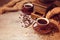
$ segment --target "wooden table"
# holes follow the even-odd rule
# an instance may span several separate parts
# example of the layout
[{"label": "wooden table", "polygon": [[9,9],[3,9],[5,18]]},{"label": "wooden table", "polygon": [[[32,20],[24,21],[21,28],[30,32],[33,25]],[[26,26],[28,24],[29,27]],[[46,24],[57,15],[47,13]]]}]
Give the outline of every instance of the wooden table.
[{"label": "wooden table", "polygon": [[56,33],[52,36],[53,35],[49,36],[51,35],[42,35],[38,34],[33,30],[32,26],[31,26],[27,28],[22,27],[21,20],[20,18],[19,20],[20,13],[22,12],[19,11],[17,12],[9,12],[5,14],[1,15],[0,16],[0,40],[60,40],[60,33]]}]

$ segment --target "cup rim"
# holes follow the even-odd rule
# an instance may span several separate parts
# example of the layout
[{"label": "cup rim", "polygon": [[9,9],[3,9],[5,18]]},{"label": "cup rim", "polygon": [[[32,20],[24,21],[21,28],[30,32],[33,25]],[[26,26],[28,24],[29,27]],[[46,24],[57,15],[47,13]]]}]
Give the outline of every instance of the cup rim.
[{"label": "cup rim", "polygon": [[47,21],[47,23],[46,24],[42,24],[38,23],[41,25],[45,25],[49,24],[49,20],[46,18],[38,18],[37,21],[41,19],[43,19]]},{"label": "cup rim", "polygon": [[[33,7],[33,4],[31,3],[28,3],[24,4],[24,6],[25,8],[29,8]],[[30,5],[32,7],[26,7],[25,5]]]}]

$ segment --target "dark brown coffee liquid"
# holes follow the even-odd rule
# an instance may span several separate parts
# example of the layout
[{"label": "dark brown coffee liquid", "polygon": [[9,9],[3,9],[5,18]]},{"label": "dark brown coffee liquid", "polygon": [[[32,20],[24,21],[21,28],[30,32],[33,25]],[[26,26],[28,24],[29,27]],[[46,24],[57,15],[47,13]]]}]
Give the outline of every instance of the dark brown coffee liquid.
[{"label": "dark brown coffee liquid", "polygon": [[43,24],[47,24],[47,21],[43,19],[41,19],[37,21],[39,22],[37,23]]}]

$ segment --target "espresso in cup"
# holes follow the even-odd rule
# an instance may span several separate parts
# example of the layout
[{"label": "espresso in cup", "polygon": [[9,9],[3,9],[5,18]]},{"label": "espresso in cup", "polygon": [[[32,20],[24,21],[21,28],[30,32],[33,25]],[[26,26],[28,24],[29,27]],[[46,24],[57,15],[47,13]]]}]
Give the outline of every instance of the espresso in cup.
[{"label": "espresso in cup", "polygon": [[47,34],[47,33],[51,32],[51,31],[48,25],[49,25],[49,20],[46,18],[39,18],[38,17],[37,22],[34,23],[33,28],[33,29],[39,33],[43,34]]},{"label": "espresso in cup", "polygon": [[48,25],[49,24],[49,20],[46,18],[38,18],[37,21],[39,25]]},{"label": "espresso in cup", "polygon": [[30,15],[33,11],[34,5],[31,3],[25,3],[22,8],[22,12],[23,12],[28,15]]},{"label": "espresso in cup", "polygon": [[41,19],[37,21],[39,22],[37,23],[43,24],[47,24],[47,21],[43,19]]}]

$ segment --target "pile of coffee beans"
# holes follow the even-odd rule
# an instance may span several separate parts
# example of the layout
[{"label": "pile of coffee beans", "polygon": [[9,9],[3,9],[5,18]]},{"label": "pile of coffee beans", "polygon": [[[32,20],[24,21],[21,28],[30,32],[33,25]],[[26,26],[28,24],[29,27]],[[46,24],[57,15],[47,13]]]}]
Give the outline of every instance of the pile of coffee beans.
[{"label": "pile of coffee beans", "polygon": [[51,17],[53,19],[60,22],[60,13],[58,14],[56,14]]},{"label": "pile of coffee beans", "polygon": [[22,12],[20,12],[20,14],[19,18],[21,22],[20,22],[23,28],[24,26],[25,28],[30,26],[34,20],[31,18],[31,15],[27,15]]}]

